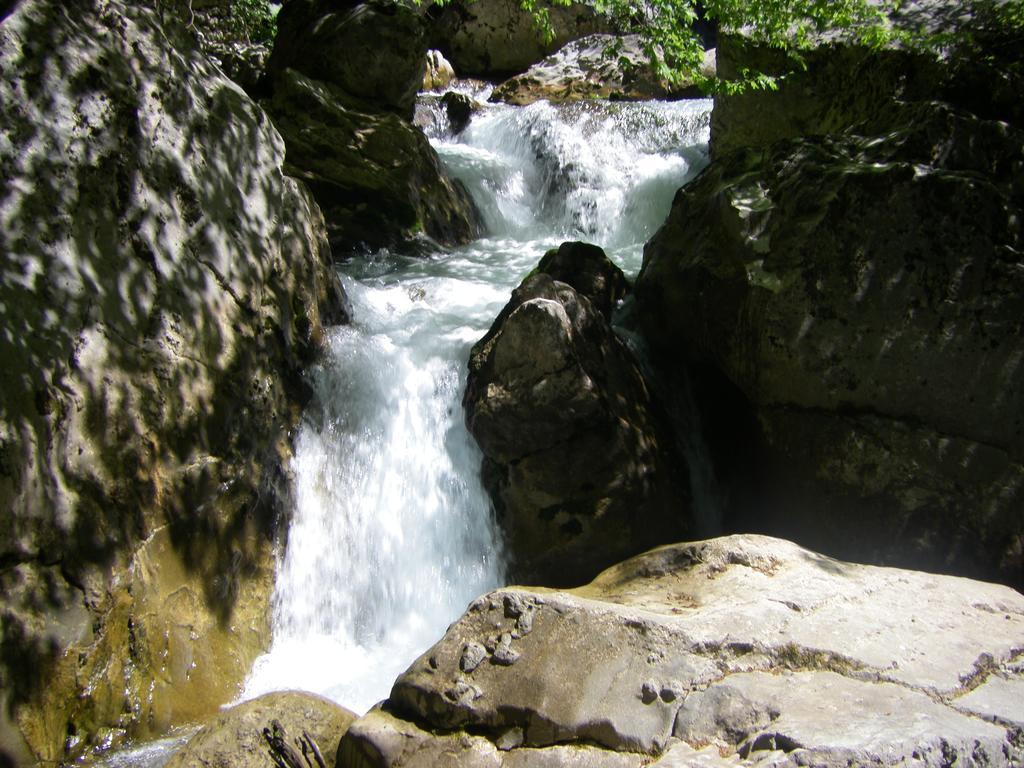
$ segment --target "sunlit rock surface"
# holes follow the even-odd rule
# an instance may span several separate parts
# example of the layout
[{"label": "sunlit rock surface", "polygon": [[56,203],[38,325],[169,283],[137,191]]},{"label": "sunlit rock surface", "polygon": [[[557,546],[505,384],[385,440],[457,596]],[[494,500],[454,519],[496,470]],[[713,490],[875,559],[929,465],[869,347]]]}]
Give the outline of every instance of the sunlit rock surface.
[{"label": "sunlit rock surface", "polygon": [[151,12],[110,0],[66,3],[22,0],[0,24],[0,165],[4,182],[0,208],[0,360],[0,571],[3,635],[0,647],[4,716],[13,715],[0,749],[18,763],[29,749],[45,760],[71,759],[97,742],[115,743],[126,735],[144,736],[204,715],[235,695],[251,661],[269,639],[266,617],[277,487],[302,387],[297,373],[321,344],[322,323],[343,317],[342,294],[330,264],[322,216],[303,186],[282,173],[285,146],[263,112],[185,40],[161,30]]},{"label": "sunlit rock surface", "polygon": [[461,77],[469,76],[489,78],[502,77],[521,72],[571,41],[589,34],[613,31],[611,21],[597,12],[592,5],[584,2],[553,3],[546,0],[536,3],[536,7],[547,12],[553,35],[550,40],[544,40],[531,12],[518,3],[510,3],[503,0],[457,0],[451,3],[430,6],[427,15],[429,19],[428,32],[432,46],[441,50]]},{"label": "sunlit rock surface", "polygon": [[353,723],[340,748],[350,766],[431,766],[444,753],[458,766],[581,765],[612,766],[795,765],[948,765],[1011,766],[1024,758],[1019,723],[1024,707],[1012,694],[1024,685],[1024,597],[1007,587],[952,577],[843,563],[775,538],[747,535],[662,547],[609,569],[585,587],[565,592],[525,588],[500,589],[475,601],[459,621],[397,681],[384,707]]},{"label": "sunlit rock surface", "polygon": [[[348,710],[328,700],[310,693],[297,691],[285,691],[268,694],[226,709],[208,722],[165,764],[165,768],[262,768],[272,763],[264,733],[265,729],[273,736],[276,723],[283,731],[285,741],[300,757],[303,753],[296,742],[306,736],[315,744],[327,768],[334,768],[339,742],[356,716]],[[316,764],[309,742],[306,741],[309,760]]]},{"label": "sunlit rock surface", "polygon": [[[639,35],[624,35],[594,34],[570,42],[553,54],[496,87],[490,99],[517,105],[526,105],[542,99],[555,102],[595,99],[639,100],[662,98],[697,97],[704,95],[690,82],[673,87],[668,82],[659,80],[653,72]],[[715,53],[714,49],[706,51],[702,73],[713,77],[715,70]]]},{"label": "sunlit rock surface", "polygon": [[486,336],[472,350],[465,399],[467,424],[484,453],[484,478],[495,501],[499,522],[506,532],[516,576],[556,585],[580,584],[611,563],[663,541],[679,537],[687,529],[689,509],[686,478],[632,354],[611,328],[609,315],[628,287],[622,273],[596,246],[568,242],[550,253],[516,290]]}]

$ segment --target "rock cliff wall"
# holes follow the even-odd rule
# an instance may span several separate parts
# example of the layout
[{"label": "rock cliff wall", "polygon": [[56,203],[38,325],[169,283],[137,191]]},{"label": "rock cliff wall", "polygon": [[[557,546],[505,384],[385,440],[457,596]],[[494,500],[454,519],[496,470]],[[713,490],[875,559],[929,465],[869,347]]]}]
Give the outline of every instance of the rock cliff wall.
[{"label": "rock cliff wall", "polygon": [[5,721],[3,749],[17,761],[28,751],[45,760],[72,759],[96,743],[152,734],[209,711],[233,696],[251,661],[268,640],[266,612],[277,504],[275,496],[303,388],[298,371],[319,349],[323,323],[344,318],[344,298],[331,266],[322,215],[303,185],[283,174],[284,145],[265,114],[186,40],[160,27],[152,12],[113,0],[89,0],[72,6],[46,0],[22,0],[0,24],[0,165],[4,182],[0,206],[0,357],[4,361],[0,407],[0,569],[3,621],[0,655]]},{"label": "rock cliff wall", "polygon": [[[1023,139],[1015,105],[1005,99],[1006,79],[1020,76],[1020,42],[1009,27],[990,26],[984,5],[910,4],[902,21],[952,33],[962,43],[938,57],[896,49],[869,51],[828,44],[810,54],[810,70],[785,82],[778,94],[752,94],[716,101],[712,135],[713,163],[698,180],[678,194],[668,222],[648,244],[637,290],[639,313],[664,370],[687,364],[699,371],[702,410],[721,473],[733,479],[732,529],[779,533],[846,558],[909,565],[1024,583],[1024,368],[1021,237]],[[722,69],[763,63],[768,55],[725,35],[719,46]]]}]

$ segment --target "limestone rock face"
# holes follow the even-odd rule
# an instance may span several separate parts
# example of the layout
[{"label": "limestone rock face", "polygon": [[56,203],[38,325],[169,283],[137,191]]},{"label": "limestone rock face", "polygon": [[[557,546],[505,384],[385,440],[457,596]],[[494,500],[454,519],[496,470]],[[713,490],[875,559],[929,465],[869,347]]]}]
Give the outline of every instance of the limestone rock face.
[{"label": "limestone rock face", "polygon": [[288,691],[271,693],[229,708],[214,718],[189,740],[185,747],[166,763],[166,768],[193,768],[197,766],[243,768],[263,768],[271,763],[267,745],[262,734],[265,728],[272,730],[275,721],[283,728],[291,745],[306,732],[317,745],[327,768],[334,768],[339,741],[357,715],[322,697],[305,692]]},{"label": "limestone rock face", "polygon": [[[441,754],[454,755],[451,766],[575,765],[616,766],[978,765],[1011,766],[1024,757],[1017,728],[1022,704],[1008,698],[1023,682],[1024,597],[1006,587],[952,577],[843,563],[774,538],[746,535],[659,548],[609,569],[587,586],[566,592],[510,587],[482,597],[397,680],[384,707],[353,723],[340,748],[353,766],[428,766]],[[467,649],[480,644],[487,653],[478,664],[467,666]]]},{"label": "limestone rock face", "polygon": [[431,11],[430,35],[434,45],[442,50],[460,76],[483,77],[502,77],[522,72],[571,41],[589,34],[612,31],[610,21],[596,12],[591,4],[576,2],[563,6],[543,0],[535,5],[548,11],[554,37],[550,42],[544,42],[531,14],[518,3],[501,0],[457,0]]},{"label": "limestone rock face", "polygon": [[393,113],[360,111],[345,105],[337,89],[323,82],[310,79],[292,69],[278,74],[272,98],[265,104],[287,144],[288,170],[309,185],[326,218],[332,243],[345,249],[360,244],[376,247],[412,240],[424,234],[445,245],[466,242],[479,234],[478,215],[464,187],[448,177],[424,133]]},{"label": "limestone rock face", "polygon": [[110,0],[88,0],[75,6],[41,0],[22,0],[0,23],[0,166],[4,183],[0,207],[0,360],[0,568],[2,624],[3,751],[19,763],[28,751],[44,760],[72,759],[93,743],[160,732],[170,725],[205,714],[235,695],[244,673],[268,640],[266,619],[277,486],[302,390],[298,372],[320,347],[323,323],[343,317],[343,296],[330,262],[322,215],[303,185],[283,174],[284,145],[264,113],[186,41],[162,30],[150,11]]},{"label": "limestone rock face", "polygon": [[272,76],[291,68],[311,78],[335,85],[343,92],[373,107],[394,111],[411,121],[416,97],[426,74],[427,37],[421,17],[400,3],[378,0],[362,3],[333,0],[293,0],[283,5],[278,17],[278,33],[268,67]]},{"label": "limestone rock face", "polygon": [[472,349],[465,403],[468,426],[485,454],[484,474],[506,533],[518,576],[553,584],[581,583],[612,561],[678,535],[686,526],[688,511],[687,485],[657,418],[657,412],[630,351],[609,326],[611,308],[625,290],[625,279],[599,248],[575,242],[548,254],[536,271],[519,286],[487,335]]},{"label": "limestone rock face", "polygon": [[[648,244],[637,286],[637,313],[663,371],[690,365],[708,381],[698,402],[721,468],[746,451],[728,527],[785,535],[840,557],[942,570],[1024,585],[1024,381],[1022,221],[1024,136],[1018,124],[993,119],[956,90],[971,66],[958,60],[901,70],[891,50],[872,56],[838,48],[825,69],[807,74],[824,82],[855,81],[829,112],[815,112],[816,90],[783,89],[779,103],[759,111],[764,121],[740,120],[729,103],[713,127],[714,160],[704,174],[678,194],[668,221]],[[912,101],[919,90],[910,80],[924,75],[949,102]],[[775,123],[773,109],[783,110],[792,120]],[[873,84],[872,99],[857,89]]]},{"label": "limestone rock face", "polygon": [[[530,67],[527,71],[505,81],[494,90],[491,100],[523,106],[541,100],[559,102],[598,98],[625,99],[650,99],[672,97],[699,96],[704,95],[693,86],[670,87],[668,83],[660,81],[651,71],[649,61],[643,49],[639,35],[616,36],[607,34],[593,34],[568,43],[555,53]],[[715,71],[715,52],[712,48],[705,56],[704,74],[713,76]]]}]

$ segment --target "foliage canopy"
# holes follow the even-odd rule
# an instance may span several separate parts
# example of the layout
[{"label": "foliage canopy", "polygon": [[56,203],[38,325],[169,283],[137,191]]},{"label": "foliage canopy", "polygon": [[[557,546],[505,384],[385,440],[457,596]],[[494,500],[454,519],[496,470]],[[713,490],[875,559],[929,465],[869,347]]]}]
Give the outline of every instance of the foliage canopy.
[{"label": "foliage canopy", "polygon": [[[794,70],[805,67],[803,53],[825,40],[851,43],[875,49],[894,44],[914,50],[941,53],[953,47],[971,47],[976,30],[969,25],[955,24],[955,31],[913,28],[913,24],[893,24],[893,17],[914,3],[903,0],[594,0],[596,9],[611,16],[623,29],[639,33],[656,75],[672,83],[691,81],[709,91],[777,87],[777,78],[764,72],[742,71],[738,82],[722,82],[701,74],[703,46],[695,27],[699,20],[724,29],[741,30],[753,43],[784,52]],[[996,26],[1024,37],[1024,0],[969,0],[964,3],[948,3],[954,11],[963,12],[990,30]],[[544,35],[552,34],[545,9],[536,7],[537,0],[522,0],[523,7],[532,12]],[[555,5],[569,6],[572,0],[550,0]]]}]

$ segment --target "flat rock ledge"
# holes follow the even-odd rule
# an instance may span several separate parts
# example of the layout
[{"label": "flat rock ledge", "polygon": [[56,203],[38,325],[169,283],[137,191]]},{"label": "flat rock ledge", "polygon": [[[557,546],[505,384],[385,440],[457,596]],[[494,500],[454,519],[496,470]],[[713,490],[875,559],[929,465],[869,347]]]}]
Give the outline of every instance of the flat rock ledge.
[{"label": "flat rock ledge", "polygon": [[340,745],[339,764],[347,766],[727,766],[1012,766],[1024,761],[1024,596],[1008,587],[953,577],[840,562],[772,537],[739,535],[658,548],[607,570],[587,586],[568,591],[511,587],[478,598],[449,631],[396,681],[389,700],[354,723]]}]

